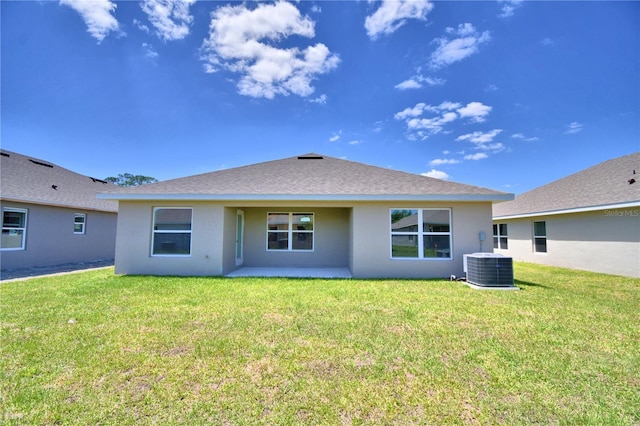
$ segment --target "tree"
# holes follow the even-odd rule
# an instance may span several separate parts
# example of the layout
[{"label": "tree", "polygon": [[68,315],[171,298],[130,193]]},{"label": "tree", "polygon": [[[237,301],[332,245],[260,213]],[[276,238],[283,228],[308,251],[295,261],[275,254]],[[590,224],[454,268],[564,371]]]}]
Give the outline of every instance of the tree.
[{"label": "tree", "polygon": [[142,185],[150,183],[158,182],[158,180],[152,177],[140,175],[133,175],[129,173],[123,173],[125,174],[120,174],[116,177],[108,177],[104,179],[109,182],[110,182],[122,187],[129,187]]}]

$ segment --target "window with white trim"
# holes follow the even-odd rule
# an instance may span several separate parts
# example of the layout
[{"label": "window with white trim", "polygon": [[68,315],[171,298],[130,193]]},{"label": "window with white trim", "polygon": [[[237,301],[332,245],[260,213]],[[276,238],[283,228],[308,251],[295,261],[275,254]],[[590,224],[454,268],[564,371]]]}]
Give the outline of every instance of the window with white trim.
[{"label": "window with white trim", "polygon": [[391,238],[391,258],[396,259],[452,259],[451,249],[452,245],[451,238],[451,209],[390,209]]},{"label": "window with white trim", "polygon": [[539,253],[547,253],[547,243],[546,222],[542,221],[537,222],[533,222],[534,252]]},{"label": "window with white trim", "polygon": [[86,214],[80,213],[75,213],[74,218],[74,234],[85,234],[86,228]]},{"label": "window with white trim", "polygon": [[27,214],[27,209],[9,208],[3,208],[2,215],[2,228],[0,242],[0,250],[25,250]]},{"label": "window with white trim", "polygon": [[267,215],[267,250],[272,251],[313,251],[314,245],[314,213],[282,212],[269,212]]},{"label": "window with white trim", "polygon": [[189,256],[191,252],[192,220],[192,208],[176,207],[157,207],[153,209],[152,244],[152,248],[151,252],[152,256]]},{"label": "window with white trim", "polygon": [[493,224],[493,245],[494,249],[508,249],[508,237],[507,224]]}]

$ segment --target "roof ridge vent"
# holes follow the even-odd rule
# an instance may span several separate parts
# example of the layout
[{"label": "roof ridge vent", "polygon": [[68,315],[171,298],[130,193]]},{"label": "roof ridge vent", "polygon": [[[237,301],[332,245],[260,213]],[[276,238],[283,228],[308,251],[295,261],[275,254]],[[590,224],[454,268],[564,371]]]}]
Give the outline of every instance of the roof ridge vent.
[{"label": "roof ridge vent", "polygon": [[302,155],[297,157],[298,160],[322,160],[324,157],[320,155],[311,153],[312,154],[308,154]]},{"label": "roof ridge vent", "polygon": [[29,160],[29,161],[35,164],[46,167],[51,168],[55,167],[54,166],[50,164],[44,163],[36,160],[30,159]]}]

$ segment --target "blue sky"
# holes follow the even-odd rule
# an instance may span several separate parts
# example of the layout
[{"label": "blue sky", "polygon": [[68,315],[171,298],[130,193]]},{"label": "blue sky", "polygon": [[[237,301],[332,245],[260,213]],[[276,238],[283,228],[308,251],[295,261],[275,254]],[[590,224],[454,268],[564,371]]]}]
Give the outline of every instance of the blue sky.
[{"label": "blue sky", "polygon": [[101,178],[127,172],[155,177],[163,180],[312,152],[515,193],[520,193],[614,157],[640,150],[640,2],[477,1],[473,2],[384,1],[246,2],[149,0],[119,2],[107,0],[66,0],[1,2],[1,147],[47,160],[80,173]]}]

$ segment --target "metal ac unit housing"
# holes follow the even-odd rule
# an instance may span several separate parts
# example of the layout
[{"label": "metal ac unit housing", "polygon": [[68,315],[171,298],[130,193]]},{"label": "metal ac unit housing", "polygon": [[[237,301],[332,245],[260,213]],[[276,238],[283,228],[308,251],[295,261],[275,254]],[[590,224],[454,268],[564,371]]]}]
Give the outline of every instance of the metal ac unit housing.
[{"label": "metal ac unit housing", "polygon": [[512,258],[500,254],[492,253],[474,253],[463,255],[463,268],[466,275],[467,282],[481,287],[514,287],[513,270],[513,265]]}]

